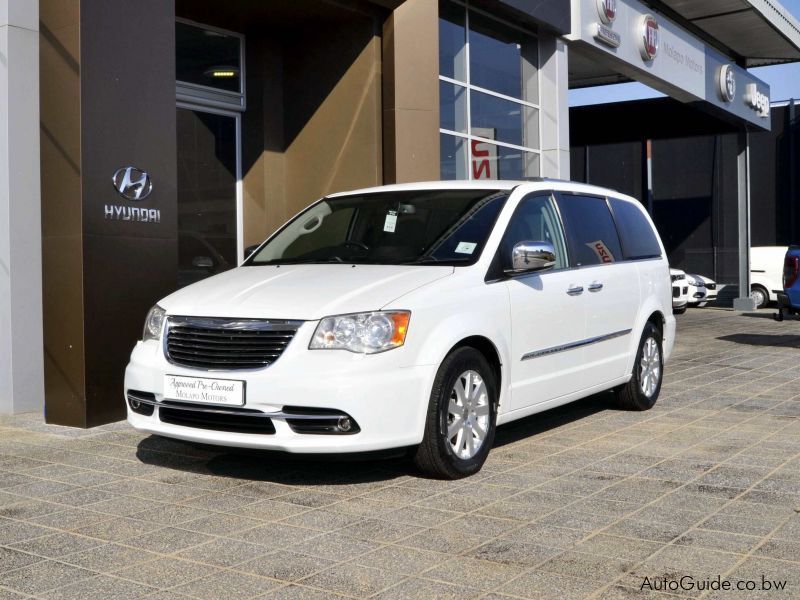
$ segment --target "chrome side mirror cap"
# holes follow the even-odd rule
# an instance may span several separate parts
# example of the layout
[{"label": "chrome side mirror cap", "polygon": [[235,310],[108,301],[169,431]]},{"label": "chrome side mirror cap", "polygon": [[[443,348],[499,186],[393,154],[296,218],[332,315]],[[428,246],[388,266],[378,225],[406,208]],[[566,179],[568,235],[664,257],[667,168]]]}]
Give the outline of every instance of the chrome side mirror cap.
[{"label": "chrome side mirror cap", "polygon": [[511,269],[507,272],[514,273],[521,273],[538,271],[548,269],[554,267],[556,263],[555,249],[552,243],[544,241],[520,241],[513,247],[511,259]]}]

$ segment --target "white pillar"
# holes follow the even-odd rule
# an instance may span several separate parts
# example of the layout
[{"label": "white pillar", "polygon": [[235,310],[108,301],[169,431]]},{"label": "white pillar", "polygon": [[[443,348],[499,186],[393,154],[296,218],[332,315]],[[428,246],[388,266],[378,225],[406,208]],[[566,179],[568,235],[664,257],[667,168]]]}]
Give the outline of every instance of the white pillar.
[{"label": "white pillar", "polygon": [[39,23],[38,0],[0,0],[0,414],[43,410],[44,405],[40,175],[39,112]]},{"label": "white pillar", "polygon": [[541,38],[539,46],[541,75],[540,104],[542,156],[541,169],[541,176],[568,180],[570,176],[569,109],[567,57],[568,49],[566,43],[560,38],[546,36]]}]

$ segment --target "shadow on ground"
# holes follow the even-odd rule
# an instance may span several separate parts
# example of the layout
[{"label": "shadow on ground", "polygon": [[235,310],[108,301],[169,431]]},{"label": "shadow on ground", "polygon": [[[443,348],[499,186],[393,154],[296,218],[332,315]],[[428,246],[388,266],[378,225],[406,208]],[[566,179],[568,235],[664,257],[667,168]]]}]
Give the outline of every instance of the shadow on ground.
[{"label": "shadow on ground", "polygon": [[[410,448],[376,453],[299,455],[273,451],[227,448],[193,443],[152,435],[139,442],[137,449],[137,458],[144,463],[176,470],[253,481],[266,481],[291,485],[342,485],[389,480],[408,475],[421,476],[409,458]],[[498,428],[494,444],[495,449],[548,431],[613,408],[613,395],[607,391],[576,402],[531,416]]]},{"label": "shadow on ground", "polygon": [[718,340],[753,346],[774,347],[781,347],[800,348],[800,336],[787,334],[757,334],[737,333],[732,335],[721,336],[717,338]]}]

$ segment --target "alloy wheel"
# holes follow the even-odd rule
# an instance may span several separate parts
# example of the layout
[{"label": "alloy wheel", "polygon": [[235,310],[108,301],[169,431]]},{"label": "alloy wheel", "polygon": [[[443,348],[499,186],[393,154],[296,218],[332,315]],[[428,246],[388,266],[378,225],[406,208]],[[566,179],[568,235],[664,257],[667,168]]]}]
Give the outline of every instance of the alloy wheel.
[{"label": "alloy wheel", "polygon": [[460,458],[467,460],[473,458],[478,452],[483,444],[489,428],[490,414],[489,397],[485,383],[481,375],[472,369],[462,373],[456,380],[450,393],[447,411],[447,439],[454,454]]},{"label": "alloy wheel", "polygon": [[640,375],[639,379],[640,387],[644,395],[649,398],[653,395],[658,387],[661,376],[661,365],[660,352],[657,341],[652,337],[648,337],[645,342],[642,348],[642,352],[639,366],[640,370]]}]

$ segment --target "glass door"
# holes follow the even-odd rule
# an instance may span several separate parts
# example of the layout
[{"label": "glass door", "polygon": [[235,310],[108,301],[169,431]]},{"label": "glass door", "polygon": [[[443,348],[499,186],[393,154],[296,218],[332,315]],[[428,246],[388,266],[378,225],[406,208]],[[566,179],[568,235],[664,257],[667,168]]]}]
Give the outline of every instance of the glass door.
[{"label": "glass door", "polygon": [[237,266],[241,257],[240,240],[241,197],[239,156],[240,118],[238,113],[179,104],[177,110],[177,157],[178,239],[178,286],[182,287]]}]

